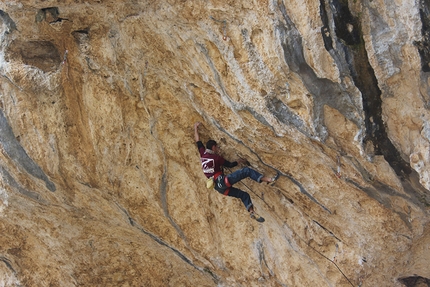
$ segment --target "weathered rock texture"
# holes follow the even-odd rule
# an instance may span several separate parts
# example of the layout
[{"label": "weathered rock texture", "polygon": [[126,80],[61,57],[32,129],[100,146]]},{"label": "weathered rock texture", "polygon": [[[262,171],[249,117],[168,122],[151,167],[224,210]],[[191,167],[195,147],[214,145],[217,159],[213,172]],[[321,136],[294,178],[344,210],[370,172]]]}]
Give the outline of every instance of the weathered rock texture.
[{"label": "weathered rock texture", "polygon": [[[429,286],[430,218],[430,1],[336,0],[305,1],[291,0],[257,0],[71,1],[8,0],[0,2],[0,147],[0,286]],[[252,167],[270,176],[280,171],[281,177],[274,188],[246,180],[237,186],[250,193],[260,214],[267,219],[262,225],[250,219],[240,201],[206,189],[193,134],[193,123],[202,121],[201,138],[219,140],[226,159],[247,158]]]}]

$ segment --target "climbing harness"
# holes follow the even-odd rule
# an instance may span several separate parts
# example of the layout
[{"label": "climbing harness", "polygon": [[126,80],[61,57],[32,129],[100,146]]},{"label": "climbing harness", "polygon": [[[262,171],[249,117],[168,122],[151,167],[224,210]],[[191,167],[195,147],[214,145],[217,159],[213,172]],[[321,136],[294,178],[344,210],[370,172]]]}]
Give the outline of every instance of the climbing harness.
[{"label": "climbing harness", "polygon": [[207,177],[206,187],[209,189],[213,189],[215,186],[215,182],[218,177],[223,173],[219,172],[217,173],[212,176],[208,178]]},{"label": "climbing harness", "polygon": [[214,175],[215,187],[216,190],[226,196],[229,194],[230,188],[232,186],[229,182],[227,176],[221,173],[218,173]]},{"label": "climbing harness", "polygon": [[218,20],[211,16],[210,17],[211,19],[215,21],[223,24],[223,40],[227,40],[226,27],[227,23],[226,20]]}]

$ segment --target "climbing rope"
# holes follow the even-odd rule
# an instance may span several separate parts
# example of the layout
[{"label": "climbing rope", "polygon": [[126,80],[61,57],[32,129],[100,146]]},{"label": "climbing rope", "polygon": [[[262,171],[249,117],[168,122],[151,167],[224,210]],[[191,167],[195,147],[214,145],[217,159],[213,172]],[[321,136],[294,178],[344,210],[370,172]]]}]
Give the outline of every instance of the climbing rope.
[{"label": "climbing rope", "polygon": [[211,16],[210,17],[211,19],[215,21],[223,24],[223,40],[227,40],[226,27],[227,23],[226,20],[218,20]]}]

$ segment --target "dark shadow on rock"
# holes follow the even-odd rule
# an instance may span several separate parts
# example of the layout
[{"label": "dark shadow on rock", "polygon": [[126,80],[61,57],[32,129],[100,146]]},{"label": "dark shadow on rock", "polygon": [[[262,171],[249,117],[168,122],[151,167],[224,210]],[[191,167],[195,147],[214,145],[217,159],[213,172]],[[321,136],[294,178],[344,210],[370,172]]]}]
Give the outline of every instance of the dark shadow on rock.
[{"label": "dark shadow on rock", "polygon": [[400,278],[399,281],[400,282],[406,286],[404,287],[423,287],[427,286],[430,287],[430,279],[415,275],[415,276]]},{"label": "dark shadow on rock", "polygon": [[44,72],[48,72],[57,70],[61,64],[62,60],[61,56],[58,50],[52,42],[46,41],[29,41],[13,40],[9,46],[6,51],[5,58],[8,61],[14,60],[15,61],[22,61],[24,64],[36,67]]},{"label": "dark shadow on rock", "polygon": [[29,157],[24,149],[15,137],[11,128],[2,110],[0,108],[0,143],[8,157],[14,161],[17,165],[25,170],[29,174],[35,177],[44,181],[48,189],[53,192],[56,190],[55,184],[51,182],[41,168]]}]

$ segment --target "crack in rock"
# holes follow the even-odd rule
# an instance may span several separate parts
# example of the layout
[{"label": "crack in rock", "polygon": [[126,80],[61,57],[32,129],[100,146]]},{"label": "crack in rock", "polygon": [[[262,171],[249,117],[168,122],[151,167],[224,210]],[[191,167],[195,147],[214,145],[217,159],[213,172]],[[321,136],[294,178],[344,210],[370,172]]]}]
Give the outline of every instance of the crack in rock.
[{"label": "crack in rock", "polygon": [[13,188],[14,188],[21,194],[34,200],[35,200],[40,203],[46,204],[46,203],[41,197],[38,193],[31,191],[28,190],[19,185],[9,172],[2,166],[0,164],[0,173],[2,177],[2,180]]},{"label": "crack in rock", "polygon": [[256,156],[261,163],[279,173],[280,175],[288,177],[293,183],[299,187],[300,192],[307,196],[310,200],[314,202],[326,211],[331,214],[333,213],[326,207],[317,200],[304,188],[302,184],[292,177],[291,175],[283,173],[283,172],[263,162],[263,161],[255,151],[254,151],[242,141],[236,138],[226,130],[223,128],[221,126],[215,119],[211,122],[222,132],[227,135],[233,140],[247,148],[250,152]]},{"label": "crack in rock", "polygon": [[21,167],[29,174],[35,177],[44,181],[46,186],[50,191],[54,192],[56,189],[55,183],[51,182],[43,171],[28,155],[24,149],[15,137],[11,128],[2,110],[0,108],[0,143],[6,153],[17,165]]},{"label": "crack in rock", "polygon": [[421,33],[422,35],[422,41],[416,42],[414,43],[417,48],[421,58],[422,72],[430,72],[430,0],[422,0],[418,2],[421,8],[419,8],[422,25]]},{"label": "crack in rock", "polygon": [[12,32],[15,30],[17,30],[17,27],[15,23],[9,15],[9,14],[2,10],[0,10],[0,20],[5,24],[8,29],[7,34]]},{"label": "crack in rock", "polygon": [[[406,177],[412,172],[409,164],[401,157],[400,153],[392,143],[388,136],[384,122],[382,118],[382,106],[381,91],[374,70],[370,64],[361,31],[361,25],[358,18],[353,16],[348,6],[348,2],[337,0],[331,0],[328,6],[333,17],[335,34],[340,41],[335,42],[343,49],[349,70],[355,85],[360,91],[362,95],[362,101],[365,117],[364,122],[366,134],[364,140],[364,146],[368,142],[372,144],[374,155],[383,155],[386,160],[395,171],[398,176]],[[326,9],[325,0],[321,0],[321,9]],[[332,46],[326,44],[325,47],[332,50]],[[329,11],[326,11],[320,15],[327,15]],[[325,22],[327,16],[324,16]],[[325,40],[328,44],[328,39]]]},{"label": "crack in rock", "polygon": [[188,258],[177,249],[171,246],[164,241],[160,238],[146,230],[133,219],[125,208],[120,205],[116,202],[115,203],[120,210],[124,213],[128,220],[130,225],[135,228],[139,230],[142,233],[148,236],[153,240],[162,246],[166,247],[169,249],[183,261],[197,270],[201,272],[204,272],[210,274],[215,283],[219,283],[219,277],[211,271],[208,271],[207,268],[202,268],[197,266]]},{"label": "crack in rock", "polygon": [[[323,142],[327,137],[327,132],[324,123],[324,106],[327,105],[341,112],[347,119],[351,121],[359,127],[362,125],[361,113],[354,103],[350,94],[339,84],[335,83],[328,79],[318,77],[315,72],[307,62],[304,55],[302,38],[299,32],[287,14],[286,9],[282,1],[278,1],[279,8],[285,22],[279,21],[276,29],[284,54],[284,59],[291,71],[299,75],[303,82],[306,88],[310,93],[314,101],[313,112],[313,120],[317,134],[313,137],[319,137]],[[292,125],[307,136],[312,136],[307,129],[304,129],[302,120],[296,115],[292,116],[290,109],[279,104],[279,100],[273,99],[268,102],[268,109],[275,112],[274,116],[284,123],[288,123]],[[330,41],[326,40],[325,43],[329,46]]]}]

